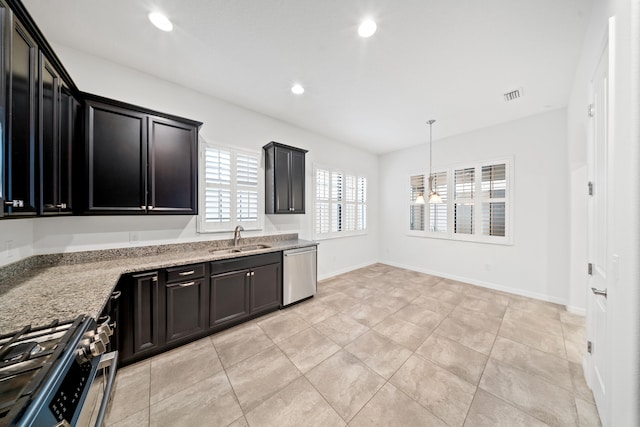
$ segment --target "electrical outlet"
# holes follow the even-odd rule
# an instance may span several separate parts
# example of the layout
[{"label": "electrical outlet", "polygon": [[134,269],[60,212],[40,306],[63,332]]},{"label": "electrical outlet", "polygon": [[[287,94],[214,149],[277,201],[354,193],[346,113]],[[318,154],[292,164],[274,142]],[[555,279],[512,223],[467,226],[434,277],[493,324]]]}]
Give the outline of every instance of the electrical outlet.
[{"label": "electrical outlet", "polygon": [[129,241],[131,244],[138,243],[139,241],[139,232],[135,231],[133,231],[129,233]]}]

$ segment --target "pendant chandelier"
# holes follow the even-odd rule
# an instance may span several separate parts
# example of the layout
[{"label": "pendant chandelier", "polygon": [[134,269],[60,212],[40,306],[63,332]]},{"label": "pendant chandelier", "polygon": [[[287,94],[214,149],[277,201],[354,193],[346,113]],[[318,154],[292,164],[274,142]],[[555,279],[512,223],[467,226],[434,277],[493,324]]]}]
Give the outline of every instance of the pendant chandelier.
[{"label": "pendant chandelier", "polygon": [[[429,192],[428,203],[442,203],[441,196],[438,194],[433,185],[432,162],[432,124],[436,121],[432,119],[427,121],[427,125],[428,123],[430,128],[429,149],[429,176],[428,180],[429,186]],[[416,198],[415,203],[418,204],[424,204],[425,200],[424,196],[421,192]]]}]

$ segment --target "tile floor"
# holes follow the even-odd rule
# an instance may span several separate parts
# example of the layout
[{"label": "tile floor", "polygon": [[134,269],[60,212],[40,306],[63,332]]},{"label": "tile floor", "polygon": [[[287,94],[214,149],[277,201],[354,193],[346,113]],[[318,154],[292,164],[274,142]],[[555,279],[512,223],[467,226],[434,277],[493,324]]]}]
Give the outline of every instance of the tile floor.
[{"label": "tile floor", "polygon": [[303,303],[268,315],[120,370],[107,420],[109,426],[396,426],[600,426],[592,395],[584,380],[580,363],[584,344],[584,318],[568,313],[560,306],[384,265],[377,264],[319,283],[317,296]]}]

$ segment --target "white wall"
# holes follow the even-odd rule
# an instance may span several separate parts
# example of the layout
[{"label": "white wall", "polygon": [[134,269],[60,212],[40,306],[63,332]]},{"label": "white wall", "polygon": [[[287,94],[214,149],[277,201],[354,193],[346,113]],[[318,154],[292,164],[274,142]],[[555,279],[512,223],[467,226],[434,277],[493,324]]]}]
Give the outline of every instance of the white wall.
[{"label": "white wall", "polygon": [[[514,234],[513,245],[497,245],[408,236],[408,179],[410,174],[424,172],[428,165],[427,146],[420,146],[382,156],[380,160],[380,179],[382,195],[381,213],[380,258],[385,262],[485,286],[561,303],[567,300],[568,258],[568,180],[566,164],[566,110],[561,109],[461,135],[433,141],[434,169],[460,163],[490,160],[513,156],[514,160],[513,216]],[[437,134],[437,121],[434,127],[434,138]]]},{"label": "white wall", "polygon": [[[595,2],[568,107],[568,141],[572,196],[572,224],[570,248],[574,259],[570,273],[570,294],[575,296],[574,301],[581,299],[592,301],[593,297],[588,290],[589,282],[584,267],[588,261],[585,249],[587,242],[584,236],[587,226],[585,189],[587,161],[587,145],[590,122],[586,115],[586,105],[590,102],[589,83],[601,54],[605,38],[610,31],[610,18],[614,17],[615,23],[611,28],[610,65],[611,90],[610,121],[612,136],[610,141],[609,182],[611,189],[607,215],[609,219],[607,256],[609,260],[607,282],[608,297],[607,336],[609,342],[603,344],[610,356],[610,364],[604,368],[610,374],[607,393],[609,410],[602,420],[604,426],[640,426],[640,319],[638,315],[640,272],[640,223],[640,149],[640,0],[600,0]],[[593,339],[588,325],[588,339]],[[594,346],[604,346],[596,342]]]},{"label": "white wall", "polygon": [[[203,122],[200,135],[206,141],[255,150],[273,140],[309,150],[307,157],[306,204],[308,212],[304,215],[267,215],[263,232],[245,232],[244,236],[294,232],[304,239],[313,239],[312,165],[318,163],[363,174],[369,179],[369,233],[365,236],[323,241],[319,247],[319,277],[325,277],[376,261],[377,249],[378,160],[376,156],[319,135],[148,75],[63,46],[53,47],[80,90]],[[198,240],[231,238],[231,233],[200,234],[196,233],[196,218],[191,216],[89,216],[83,217],[41,218],[33,220],[0,221],[0,245],[14,225],[27,230],[20,239],[11,237],[15,242],[19,241],[36,254],[66,252],[127,246],[185,242]],[[138,234],[138,243],[130,243],[130,231]],[[304,99],[292,99],[291,109]],[[19,257],[32,255],[25,249]]]},{"label": "white wall", "polygon": [[33,254],[33,227],[34,219],[4,219],[0,221],[0,267],[20,260],[28,257]]}]

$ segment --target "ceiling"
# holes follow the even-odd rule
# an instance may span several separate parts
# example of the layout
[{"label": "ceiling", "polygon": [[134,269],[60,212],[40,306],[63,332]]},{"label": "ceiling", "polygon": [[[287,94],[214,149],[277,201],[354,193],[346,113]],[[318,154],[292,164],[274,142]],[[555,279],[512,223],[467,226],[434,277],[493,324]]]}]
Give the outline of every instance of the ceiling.
[{"label": "ceiling", "polygon": [[[101,57],[375,153],[384,153],[428,142],[428,119],[436,119],[433,129],[434,140],[567,106],[593,0],[201,0],[22,0],[51,44],[63,45]],[[165,33],[152,26],[146,16],[153,11],[163,11],[174,24],[174,32]],[[356,35],[359,23],[366,17],[375,19],[379,30],[367,40]],[[519,100],[504,102],[502,94],[521,87],[524,95]],[[293,95],[289,89],[297,82],[307,89],[303,95]]]}]

